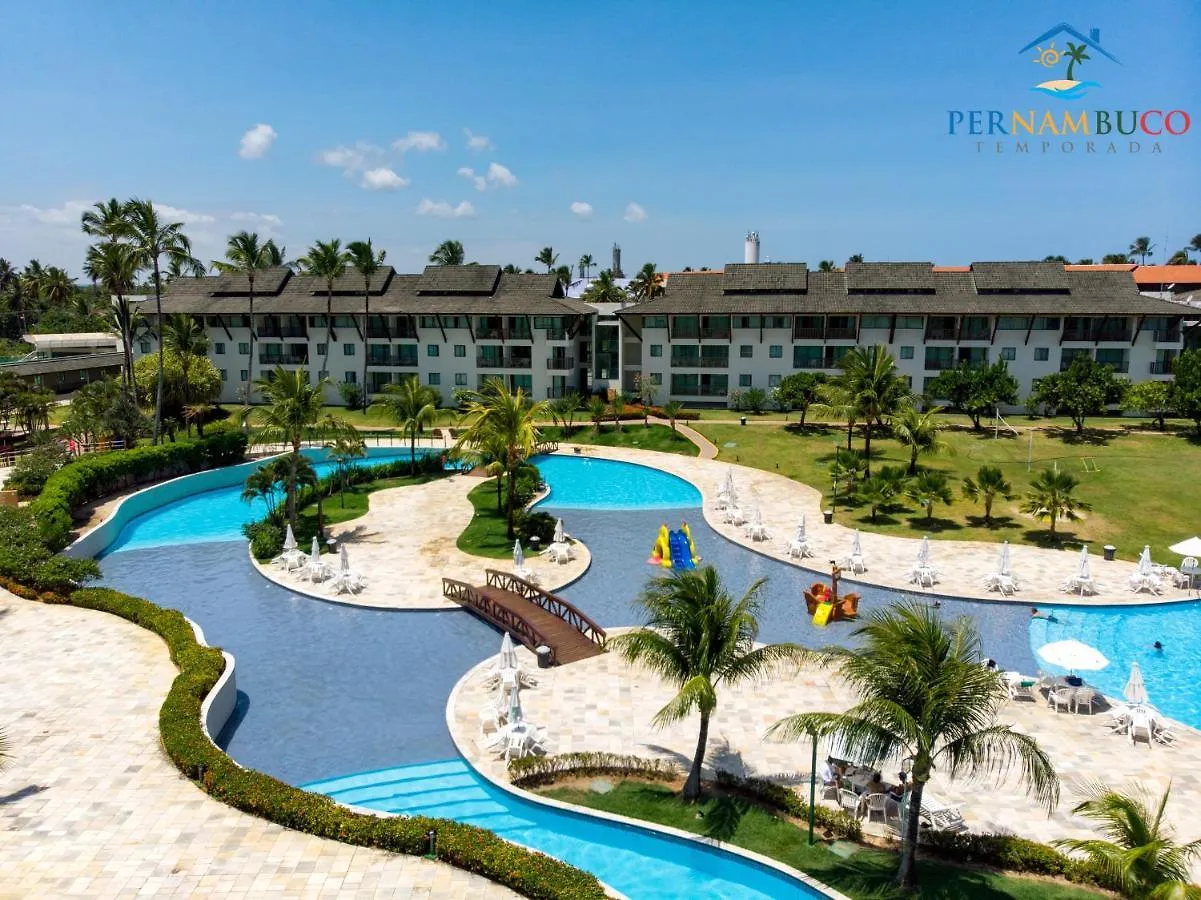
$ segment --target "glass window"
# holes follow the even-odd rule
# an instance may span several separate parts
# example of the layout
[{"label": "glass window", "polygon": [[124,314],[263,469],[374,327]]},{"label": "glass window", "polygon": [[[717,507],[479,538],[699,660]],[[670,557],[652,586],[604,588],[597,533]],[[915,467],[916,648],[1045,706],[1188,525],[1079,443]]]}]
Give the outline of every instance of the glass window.
[{"label": "glass window", "polygon": [[214,355],[225,355],[225,343],[221,342],[215,342],[213,346],[214,346]]},{"label": "glass window", "polygon": [[1045,347],[1037,347],[1034,351],[1034,361],[1049,361],[1049,348]]},{"label": "glass window", "polygon": [[335,327],[342,328],[354,328],[354,319],[352,316],[344,315],[338,315],[333,318]]},{"label": "glass window", "polygon": [[790,327],[789,316],[777,315],[775,316],[764,316],[764,328],[785,329]]},{"label": "glass window", "polygon": [[734,318],[735,327],[745,329],[757,329],[762,327],[762,317],[756,315],[752,316],[739,316]]},{"label": "glass window", "polygon": [[326,356],[328,349],[328,343],[318,343],[316,346],[316,356]]},{"label": "glass window", "polygon": [[649,355],[652,357],[661,357],[663,354],[663,345],[659,344],[650,344],[650,351]]},{"label": "glass window", "polygon": [[310,316],[309,321],[310,327],[325,327],[326,323],[326,317],[322,315],[318,315],[314,316]]},{"label": "glass window", "polygon": [[1059,317],[1036,317],[1034,321],[1034,326],[1033,330],[1045,330],[1058,331],[1061,326],[1061,321]]},{"label": "glass window", "polygon": [[997,327],[999,331],[1024,331],[1028,328],[1030,323],[1028,317],[1020,316],[999,316]]},{"label": "glass window", "polygon": [[740,345],[740,349],[739,352],[740,358],[753,358],[753,345]]},{"label": "glass window", "polygon": [[456,386],[466,386],[468,383],[467,373],[456,373],[454,382]]},{"label": "glass window", "polygon": [[457,358],[466,358],[466,345],[458,345],[454,345],[454,356]]},{"label": "glass window", "polygon": [[1014,361],[1016,358],[1016,347],[1002,347],[1000,353],[1000,359],[1004,361]]},{"label": "glass window", "polygon": [[900,346],[900,359],[914,359],[914,346]]},{"label": "glass window", "polygon": [[343,346],[344,356],[355,356],[355,345],[352,343],[344,343]]},{"label": "glass window", "polygon": [[644,328],[667,328],[667,317],[663,315],[644,316]]},{"label": "glass window", "polygon": [[649,374],[649,376],[652,384],[656,386],[661,386],[663,382],[663,377],[662,373],[653,372]]},{"label": "glass window", "polygon": [[775,388],[780,385],[782,378],[781,374],[770,374],[768,377],[768,388]]},{"label": "glass window", "polygon": [[249,355],[250,351],[250,346],[249,342],[238,342],[238,351],[239,355]]},{"label": "glass window", "polygon": [[739,374],[739,387],[749,388],[752,387],[752,376],[749,374]]},{"label": "glass window", "polygon": [[357,373],[354,371],[345,371],[343,381],[349,384],[357,384]]},{"label": "glass window", "polygon": [[239,380],[244,383],[248,381],[249,377],[249,373],[248,370],[240,370],[239,376]]},{"label": "glass window", "polygon": [[911,316],[897,316],[897,322],[896,327],[899,329],[923,329],[923,316]]},{"label": "glass window", "polygon": [[422,315],[420,318],[420,327],[425,328],[439,328],[438,316]]},{"label": "glass window", "polygon": [[783,358],[783,349],[782,345],[769,345],[769,357],[773,359],[778,359]]},{"label": "glass window", "polygon": [[428,344],[427,347],[427,357],[438,357],[440,352],[439,346],[435,344]]},{"label": "glass window", "polygon": [[440,385],[440,373],[432,372],[428,374],[428,384],[432,386],[436,386]]},{"label": "glass window", "polygon": [[860,320],[860,327],[864,329],[889,329],[891,324],[891,317],[886,315],[863,315]]},{"label": "glass window", "polygon": [[[143,340],[139,342],[140,352],[145,353],[150,353],[152,348],[150,340]],[[245,352],[247,353],[249,352],[248,348]]]},{"label": "glass window", "polygon": [[226,369],[220,369],[219,372],[221,381],[224,382],[228,380],[228,374]]}]

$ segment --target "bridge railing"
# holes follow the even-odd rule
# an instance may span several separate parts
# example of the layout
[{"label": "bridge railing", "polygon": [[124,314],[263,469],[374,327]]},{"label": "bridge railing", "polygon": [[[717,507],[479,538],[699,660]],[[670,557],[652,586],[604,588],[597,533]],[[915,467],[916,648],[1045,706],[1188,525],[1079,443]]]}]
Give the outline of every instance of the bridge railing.
[{"label": "bridge railing", "polygon": [[533,584],[511,573],[493,569],[486,569],[486,582],[488,586],[510,591],[520,596],[561,619],[600,647],[604,647],[606,636],[605,631],[589,617],[568,601],[549,593]]},{"label": "bridge railing", "polygon": [[506,607],[497,603],[471,585],[454,579],[443,577],[443,596],[478,610],[486,618],[507,631],[533,651],[539,646],[547,646],[551,652],[549,662],[556,662],[554,648],[545,635],[534,626]]}]

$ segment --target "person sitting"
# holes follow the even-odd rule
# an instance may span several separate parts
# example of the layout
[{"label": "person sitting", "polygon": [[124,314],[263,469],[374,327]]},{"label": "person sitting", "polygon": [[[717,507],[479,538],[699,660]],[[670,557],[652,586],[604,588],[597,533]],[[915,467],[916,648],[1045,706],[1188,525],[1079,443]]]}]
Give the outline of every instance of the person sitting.
[{"label": "person sitting", "polygon": [[828,756],[819,773],[824,787],[834,786],[838,785],[842,773],[840,768],[834,762],[832,757]]},{"label": "person sitting", "polygon": [[892,799],[899,803],[902,803],[908,790],[908,785],[905,771],[898,773],[899,783],[889,786],[886,792]]},{"label": "person sitting", "polygon": [[887,786],[882,780],[881,772],[877,771],[872,774],[871,779],[864,785],[863,793],[867,795],[877,794],[886,792]]}]

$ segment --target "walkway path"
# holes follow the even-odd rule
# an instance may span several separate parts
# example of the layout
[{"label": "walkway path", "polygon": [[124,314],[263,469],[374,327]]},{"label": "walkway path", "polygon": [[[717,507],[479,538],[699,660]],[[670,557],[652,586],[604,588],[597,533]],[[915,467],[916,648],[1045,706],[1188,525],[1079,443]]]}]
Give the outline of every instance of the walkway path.
[{"label": "walkway path", "polygon": [[[700,459],[709,460],[715,459],[718,455],[719,449],[703,435],[683,422],[676,420],[676,430],[698,447]],[[670,420],[661,418],[651,417],[647,420],[653,424],[663,425],[667,427],[671,426]]]},{"label": "walkway path", "polygon": [[[1028,798],[1016,779],[1003,784],[952,782],[936,772],[928,790],[942,801],[959,806],[971,830],[1011,832],[1045,842],[1059,837],[1092,836],[1086,824],[1069,813],[1084,785],[1097,780],[1125,790],[1135,783],[1158,796],[1171,780],[1172,794],[1167,816],[1183,841],[1201,836],[1201,734],[1183,731],[1175,748],[1132,748],[1126,738],[1109,734],[1100,715],[1056,714],[1042,702],[1014,701],[1004,706],[999,721],[1015,724],[1038,739],[1062,779],[1062,800],[1052,816]],[[698,719],[694,716],[664,729],[655,729],[650,720],[675,693],[655,675],[630,666],[612,652],[563,667],[536,671],[539,686],[521,691],[524,718],[549,729],[550,753],[596,751],[676,759],[686,770],[695,749]],[[851,692],[827,672],[811,669],[779,671],[765,683],[723,686],[708,738],[707,766],[808,787],[810,744],[765,743],[762,735],[776,720],[799,711],[843,711],[854,701]],[[449,717],[455,742],[472,763],[503,782],[508,780],[503,761],[479,747],[478,711],[495,695],[483,686],[490,659],[465,677]],[[523,667],[533,667],[533,656],[522,647],[518,651]],[[895,773],[885,773],[885,780],[896,781]],[[1193,877],[1201,877],[1201,864],[1197,864]]]},{"label": "walkway path", "polygon": [[[386,489],[370,494],[368,512],[362,517],[328,528],[328,534],[347,545],[352,568],[365,576],[367,587],[358,594],[334,594],[320,583],[313,585],[272,566],[256,565],[265,576],[289,590],[321,598],[367,606],[402,609],[457,609],[459,605],[442,597],[442,576],[483,585],[485,568],[512,569],[512,559],[487,559],[467,554],[457,548],[456,541],[475,513],[466,495],[481,484],[477,477],[456,475],[418,485]],[[574,547],[576,558],[562,566],[527,550],[526,563],[541,579],[541,585],[552,592],[578,578],[590,565],[588,549],[578,542]]]},{"label": "walkway path", "polygon": [[159,637],[105,613],[24,601],[0,591],[0,653],[6,662],[0,669],[0,720],[12,745],[12,760],[0,773],[0,897],[158,897],[289,898],[509,898],[517,895],[480,877],[443,864],[314,838],[241,813],[207,796],[179,774],[162,749],[158,734],[158,711],[176,672]]},{"label": "walkway path", "polygon": [[[830,559],[843,560],[850,552],[854,530],[839,524],[823,524],[820,491],[775,473],[736,464],[632,449],[580,446],[581,453],[643,464],[688,479],[703,493],[705,520],[719,533],[740,544],[790,563],[785,553],[801,515],[806,517],[807,537],[815,555],[805,560],[805,567],[819,571],[828,579]],[[1078,570],[1077,551],[1052,550],[1023,545],[1011,545],[1011,566],[1022,587],[1011,602],[1035,605],[1050,603],[1078,603],[1086,605],[1134,605],[1189,600],[1188,590],[1174,588],[1165,580],[1163,595],[1132,594],[1127,585],[1137,566],[1135,562],[1103,560],[1099,554],[1091,557],[1091,572],[1101,590],[1091,598],[1061,593],[1061,581]],[[925,592],[988,600],[1001,600],[997,593],[984,590],[980,580],[996,569],[999,543],[939,540],[931,543],[931,562],[943,573],[940,582]],[[908,582],[908,574],[916,559],[920,540],[864,532],[860,537],[868,572],[847,577],[884,587],[922,591]],[[758,504],[771,539],[757,543],[745,537],[743,527],[723,524],[715,503],[717,489],[731,469],[744,515]]]}]

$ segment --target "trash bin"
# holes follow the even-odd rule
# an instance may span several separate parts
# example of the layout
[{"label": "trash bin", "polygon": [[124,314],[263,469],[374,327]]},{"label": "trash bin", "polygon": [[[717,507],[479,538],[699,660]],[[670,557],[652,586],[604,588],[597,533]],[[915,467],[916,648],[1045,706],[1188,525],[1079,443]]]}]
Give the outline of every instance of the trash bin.
[{"label": "trash bin", "polygon": [[833,520],[834,511],[831,509],[823,510],[823,518],[825,524],[832,524]]},{"label": "trash bin", "polygon": [[1103,549],[1104,555],[1104,559],[1107,561],[1112,561],[1115,559],[1116,547],[1113,545],[1105,545]]},{"label": "trash bin", "polygon": [[539,645],[535,650],[536,655],[539,668],[549,668],[551,664],[551,649],[545,645]]},{"label": "trash bin", "polygon": [[747,417],[745,416],[740,416],[740,425],[742,426],[746,426],[747,422]]}]

